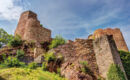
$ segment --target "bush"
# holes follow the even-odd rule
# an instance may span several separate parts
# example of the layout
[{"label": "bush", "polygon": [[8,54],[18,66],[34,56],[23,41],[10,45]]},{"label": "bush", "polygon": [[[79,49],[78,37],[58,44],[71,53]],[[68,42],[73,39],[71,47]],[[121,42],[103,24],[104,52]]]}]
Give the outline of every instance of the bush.
[{"label": "bush", "polygon": [[21,36],[16,35],[18,36],[14,36],[16,37],[14,38],[9,41],[8,46],[15,47],[21,46],[23,42],[20,37]]},{"label": "bush", "polygon": [[17,58],[13,57],[8,57],[7,60],[6,58],[2,64],[3,65],[6,67],[25,67],[25,63],[19,61]]},{"label": "bush", "polygon": [[36,69],[38,67],[37,63],[33,62],[31,63],[29,63],[28,66],[29,69]]},{"label": "bush", "polygon": [[44,58],[46,62],[55,61],[56,59],[56,57],[53,52],[49,52],[45,54],[44,53]]},{"label": "bush", "polygon": [[51,49],[57,47],[59,45],[65,44],[66,42],[66,40],[60,36],[56,36],[52,41],[49,47]]},{"label": "bush", "polygon": [[42,70],[45,71],[47,70],[47,64],[48,63],[44,62],[42,64]]},{"label": "bush", "polygon": [[17,50],[16,54],[16,58],[20,59],[24,58],[24,51],[22,50]]},{"label": "bush", "polygon": [[111,64],[111,65],[108,71],[107,76],[108,80],[126,80],[124,74],[121,70],[119,66],[115,64]]},{"label": "bush", "polygon": [[86,61],[80,61],[80,63],[82,66],[81,70],[82,72],[91,74],[91,72],[88,66],[88,62]]},{"label": "bush", "polygon": [[130,80],[130,52],[127,52],[120,50],[119,53],[124,67],[126,74],[128,78],[128,80]]}]

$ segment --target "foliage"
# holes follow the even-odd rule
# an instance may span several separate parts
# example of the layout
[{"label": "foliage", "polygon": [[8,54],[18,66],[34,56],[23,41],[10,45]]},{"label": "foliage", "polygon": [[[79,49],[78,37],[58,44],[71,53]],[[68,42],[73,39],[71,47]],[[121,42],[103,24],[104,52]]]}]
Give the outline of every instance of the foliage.
[{"label": "foliage", "polygon": [[15,47],[21,46],[23,42],[20,37],[21,36],[16,35],[14,38],[9,41],[8,46]]},{"label": "foliage", "polygon": [[5,60],[6,58],[6,54],[3,53],[2,55],[2,59]]},{"label": "foliage", "polygon": [[40,26],[43,26],[41,23]]},{"label": "foliage", "polygon": [[111,64],[111,65],[108,71],[107,76],[108,80],[126,80],[124,74],[121,70],[119,66],[115,64]]},{"label": "foliage", "polygon": [[31,63],[29,63],[28,66],[29,69],[36,69],[38,67],[37,63],[33,62]]},{"label": "foliage", "polygon": [[47,70],[47,64],[48,63],[44,62],[42,64],[42,70],[45,71]]},{"label": "foliage", "polygon": [[3,65],[5,67],[24,67],[25,65],[25,63],[21,62],[16,58],[15,57],[11,57],[9,56],[8,58],[4,60],[4,62],[0,65]]},{"label": "foliage", "polygon": [[46,62],[55,61],[56,59],[56,57],[53,52],[49,52],[45,54],[44,53],[44,57]]},{"label": "foliage", "polygon": [[24,58],[24,51],[22,50],[17,50],[16,54],[16,58],[20,59]]},{"label": "foliage", "polygon": [[88,66],[88,62],[86,61],[80,61],[80,64],[84,66]]},{"label": "foliage", "polygon": [[7,44],[13,37],[13,36],[8,34],[4,29],[0,28],[0,47],[2,47],[2,46]]},{"label": "foliage", "polygon": [[128,78],[128,80],[130,80],[130,52],[127,52],[120,50],[119,53],[124,67],[126,74]]},{"label": "foliage", "polygon": [[61,72],[61,68],[57,68],[57,74],[61,75],[60,74]]},{"label": "foliage", "polygon": [[54,48],[58,46],[66,43],[66,40],[60,36],[56,36],[52,41],[50,45],[49,46],[50,49]]},{"label": "foliage", "polygon": [[82,66],[81,71],[85,73],[91,73],[91,72],[88,66],[88,62],[86,61],[80,61],[80,63]]},{"label": "foliage", "polygon": [[0,75],[3,79],[0,80],[66,80],[66,79],[61,77],[58,75],[54,73],[51,73],[47,71],[42,71],[41,68],[38,68],[34,70],[32,69],[30,70],[26,68],[9,68],[5,69],[1,69],[0,71]]}]

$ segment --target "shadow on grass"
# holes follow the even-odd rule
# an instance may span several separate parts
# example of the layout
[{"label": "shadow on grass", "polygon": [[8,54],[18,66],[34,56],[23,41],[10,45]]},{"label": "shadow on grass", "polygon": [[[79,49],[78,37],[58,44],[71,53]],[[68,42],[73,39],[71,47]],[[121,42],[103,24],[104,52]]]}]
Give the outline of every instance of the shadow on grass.
[{"label": "shadow on grass", "polygon": [[5,79],[0,76],[0,80],[7,80]]}]

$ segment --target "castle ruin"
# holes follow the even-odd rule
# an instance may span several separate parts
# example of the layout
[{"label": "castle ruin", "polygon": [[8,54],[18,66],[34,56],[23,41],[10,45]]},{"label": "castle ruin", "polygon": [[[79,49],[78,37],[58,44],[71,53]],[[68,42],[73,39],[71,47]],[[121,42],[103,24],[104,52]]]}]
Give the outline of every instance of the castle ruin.
[{"label": "castle ruin", "polygon": [[[89,38],[87,39],[77,39],[74,41],[68,41],[68,43],[61,45],[54,49],[53,50],[54,53],[57,54],[61,53],[63,56],[65,61],[62,63],[61,68],[61,74],[67,78],[71,80],[97,80],[97,76],[99,75],[104,78],[107,78],[107,75],[106,75],[111,64],[114,63],[120,65],[121,70],[125,73],[124,74],[126,75],[119,55],[118,50],[121,50],[128,51],[128,48],[126,44],[120,29],[113,29],[107,28],[109,29],[99,29],[95,31],[93,35],[89,36]],[[31,11],[27,11],[23,13],[22,14],[15,32],[15,35],[19,35],[22,39],[28,41],[43,42],[47,42],[51,40],[51,31],[41,26],[39,21],[37,19],[37,15]],[[90,67],[90,70],[95,74],[91,75],[92,74],[88,75],[84,74],[79,71],[76,70],[79,68],[81,68],[80,62],[82,61],[87,61]],[[35,59],[38,60],[42,57],[41,56],[42,52],[36,51],[40,48],[37,49],[37,47],[34,51],[35,55],[36,55]],[[49,70],[54,71],[52,70],[58,66],[56,64],[52,65],[52,63],[50,67],[51,69]],[[74,64],[73,68],[72,68],[71,64]],[[126,80],[127,80],[127,78],[125,75],[126,78]],[[41,48],[40,51],[42,51]],[[80,79],[81,78],[83,79]]]}]

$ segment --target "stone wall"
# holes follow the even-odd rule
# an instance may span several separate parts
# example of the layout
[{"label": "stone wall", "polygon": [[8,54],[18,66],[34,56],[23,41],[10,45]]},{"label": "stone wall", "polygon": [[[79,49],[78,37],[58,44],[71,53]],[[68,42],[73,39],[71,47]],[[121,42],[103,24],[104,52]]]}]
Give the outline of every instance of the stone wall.
[{"label": "stone wall", "polygon": [[22,13],[17,27],[15,33],[15,35],[19,35],[23,40],[31,41],[40,42],[50,41],[51,37],[51,31],[50,30],[43,27],[42,28],[42,24],[41,26],[40,23],[37,18],[37,15],[34,13],[30,11],[25,11],[27,12]]},{"label": "stone wall", "polygon": [[[61,45],[54,49],[54,51],[56,55],[60,53],[64,58],[64,62],[61,66],[61,74],[70,80],[97,80],[98,76],[98,70],[96,62],[95,54],[93,48],[93,40],[91,39],[77,39],[74,41],[67,41],[69,42],[63,45]],[[88,63],[90,70],[92,74],[86,73],[88,74],[86,74],[82,72],[81,73],[82,64],[81,66],[80,62],[84,61]]]},{"label": "stone wall", "polygon": [[109,35],[105,35],[101,37],[94,40],[96,41],[93,42],[95,54],[96,55],[96,59],[99,70],[100,75],[105,78],[107,78],[107,73],[109,68],[112,63],[119,65],[120,65],[121,70],[123,71],[126,76],[121,60],[117,49],[117,48],[112,36],[113,35],[107,36]]},{"label": "stone wall", "polygon": [[94,32],[93,36],[89,36],[89,38],[93,38],[91,37],[95,38],[93,39],[98,38],[102,36],[107,34],[108,35],[113,35],[113,37],[115,41],[116,45],[118,49],[119,50],[123,50],[128,52],[129,51],[127,45],[121,32],[120,29],[116,28],[114,29],[108,28],[106,29],[102,30],[104,29],[99,29]]}]

